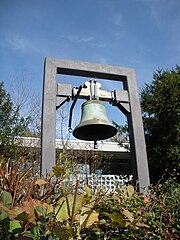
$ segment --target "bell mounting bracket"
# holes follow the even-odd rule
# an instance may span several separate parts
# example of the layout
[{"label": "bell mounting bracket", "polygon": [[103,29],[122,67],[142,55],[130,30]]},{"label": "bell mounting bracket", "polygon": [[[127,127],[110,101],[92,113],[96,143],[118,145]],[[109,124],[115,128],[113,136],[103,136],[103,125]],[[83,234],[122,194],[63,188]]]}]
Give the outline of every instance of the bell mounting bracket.
[{"label": "bell mounting bracket", "polygon": [[[65,102],[70,100],[70,98],[75,99],[78,94],[78,99],[88,99],[92,100],[93,99],[97,99],[103,101],[109,102],[113,105],[116,106],[120,104],[121,105],[122,103],[122,107],[124,107],[127,112],[130,112],[128,91],[126,90],[115,90],[110,92],[105,90],[101,90],[101,84],[96,81],[91,80],[85,82],[83,88],[82,86],[78,87],[74,87],[70,84],[67,84],[57,83],[57,101],[56,110],[64,104]],[[81,89],[80,93],[78,93],[79,89],[80,87]]]}]

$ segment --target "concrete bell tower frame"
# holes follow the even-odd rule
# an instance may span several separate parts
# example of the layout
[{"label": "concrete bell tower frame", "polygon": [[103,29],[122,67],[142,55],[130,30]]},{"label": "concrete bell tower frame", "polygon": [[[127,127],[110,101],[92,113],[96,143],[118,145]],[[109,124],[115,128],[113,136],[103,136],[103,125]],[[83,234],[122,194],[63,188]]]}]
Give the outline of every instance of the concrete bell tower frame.
[{"label": "concrete bell tower frame", "polygon": [[127,116],[130,139],[130,144],[131,148],[130,150],[134,183],[138,184],[140,193],[141,192],[150,185],[147,157],[144,134],[140,105],[137,86],[135,73],[134,69],[93,63],[70,60],[46,58],[44,68],[43,102],[42,111],[42,124],[41,147],[41,164],[40,168],[41,174],[45,176],[48,173],[52,171],[52,166],[56,166],[56,110],[57,106],[61,105],[72,97],[72,84],[58,84],[56,81],[56,75],[61,74],[86,77],[100,79],[115,80],[123,83],[123,90],[115,89],[111,99],[110,99],[114,106],[115,106]]}]

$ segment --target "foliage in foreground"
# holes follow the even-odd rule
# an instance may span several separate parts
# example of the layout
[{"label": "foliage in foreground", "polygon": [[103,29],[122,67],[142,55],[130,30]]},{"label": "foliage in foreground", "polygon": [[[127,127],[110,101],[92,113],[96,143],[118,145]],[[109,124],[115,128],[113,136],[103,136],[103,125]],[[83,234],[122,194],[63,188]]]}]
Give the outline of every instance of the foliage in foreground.
[{"label": "foliage in foreground", "polygon": [[21,240],[54,239],[58,240],[93,239],[99,240],[108,239],[114,240],[123,239],[179,239],[180,221],[178,217],[180,208],[179,204],[180,196],[180,187],[174,179],[168,180],[162,185],[160,184],[154,188],[150,189],[147,195],[136,192],[133,186],[121,187],[117,188],[117,193],[113,192],[109,194],[100,189],[94,195],[90,188],[85,185],[83,192],[78,190],[79,182],[78,177],[74,186],[65,180],[66,174],[66,170],[62,167],[54,166],[53,171],[47,179],[40,178],[36,179],[31,176],[31,168],[25,171],[19,167],[19,169],[14,169],[12,165],[7,164],[5,168],[0,167],[0,239],[17,239]]}]

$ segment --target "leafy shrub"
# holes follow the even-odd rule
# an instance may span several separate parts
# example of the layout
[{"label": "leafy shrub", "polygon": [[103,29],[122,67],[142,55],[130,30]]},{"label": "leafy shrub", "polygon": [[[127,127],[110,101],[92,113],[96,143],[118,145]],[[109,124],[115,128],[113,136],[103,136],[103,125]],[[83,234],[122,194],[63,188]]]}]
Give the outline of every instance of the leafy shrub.
[{"label": "leafy shrub", "polygon": [[179,204],[180,196],[180,187],[173,178],[163,184],[159,184],[155,187],[151,187],[146,195],[138,193],[131,185],[121,188],[110,194],[106,194],[102,189],[98,189],[95,195],[87,185],[84,185],[84,192],[78,192],[79,181],[77,177],[75,186],[71,186],[68,182],[64,185],[64,180],[66,176],[66,170],[62,167],[56,166],[47,179],[33,177],[31,173],[31,166],[28,170],[16,169],[9,165],[4,168],[0,167],[0,239],[16,239],[23,240],[38,239],[42,240],[46,239],[67,240],[83,239],[86,240],[91,239],[102,240],[109,239],[113,240],[124,239],[163,239],[175,240],[179,239],[180,221],[178,217],[180,208]]}]

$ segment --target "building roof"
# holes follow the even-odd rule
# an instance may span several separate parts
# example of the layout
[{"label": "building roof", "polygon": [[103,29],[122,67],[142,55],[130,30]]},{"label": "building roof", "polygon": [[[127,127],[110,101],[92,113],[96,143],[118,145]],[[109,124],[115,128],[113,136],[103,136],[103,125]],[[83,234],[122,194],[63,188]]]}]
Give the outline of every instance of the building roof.
[{"label": "building roof", "polygon": [[[64,146],[67,149],[77,151],[91,151],[100,152],[109,155],[113,155],[115,159],[130,159],[130,153],[128,149],[128,145],[130,144],[126,143],[122,144],[122,146],[116,142],[102,141],[98,141],[97,144],[97,149],[94,149],[94,142],[90,141],[76,140],[66,140],[56,139],[56,149],[63,149]],[[28,137],[21,137],[21,144],[24,146],[29,147],[40,148],[40,138]]]}]

